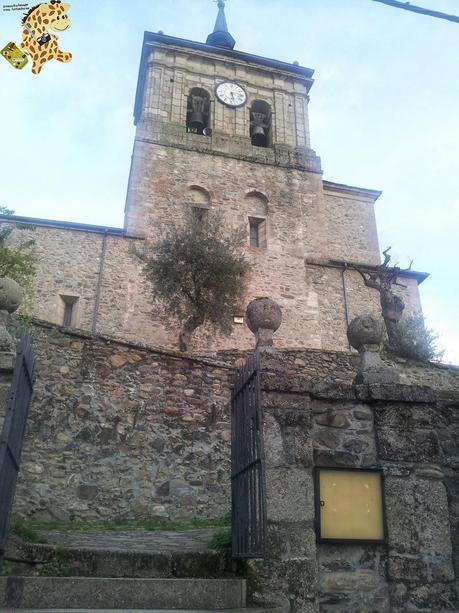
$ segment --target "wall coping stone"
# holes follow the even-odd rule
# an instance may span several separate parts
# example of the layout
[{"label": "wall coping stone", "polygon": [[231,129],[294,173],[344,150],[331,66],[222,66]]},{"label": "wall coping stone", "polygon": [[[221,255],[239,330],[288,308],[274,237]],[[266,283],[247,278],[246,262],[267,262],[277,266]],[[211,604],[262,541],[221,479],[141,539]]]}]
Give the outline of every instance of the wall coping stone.
[{"label": "wall coping stone", "polygon": [[125,347],[135,349],[169,357],[180,360],[185,360],[202,364],[225,370],[233,371],[234,367],[214,359],[202,357],[180,352],[152,346],[145,344],[126,340],[99,333],[94,333],[80,329],[63,327],[37,318],[32,318],[32,324],[37,327],[55,331],[67,336],[88,340],[101,341],[107,344],[116,344]]},{"label": "wall coping stone", "polygon": [[356,385],[356,394],[357,398],[362,400],[393,401],[411,403],[423,403],[428,404],[437,402],[438,397],[434,390],[427,386],[395,384],[386,384],[372,383],[374,384],[360,385]]}]

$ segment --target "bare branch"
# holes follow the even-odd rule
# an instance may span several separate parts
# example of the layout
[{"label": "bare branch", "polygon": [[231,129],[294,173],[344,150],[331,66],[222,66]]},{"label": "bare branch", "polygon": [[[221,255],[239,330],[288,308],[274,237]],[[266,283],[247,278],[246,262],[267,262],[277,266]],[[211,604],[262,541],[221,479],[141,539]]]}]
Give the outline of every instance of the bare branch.
[{"label": "bare branch", "polygon": [[392,7],[409,11],[424,15],[442,19],[457,23],[459,23],[459,16],[452,15],[413,5],[408,2],[402,2],[395,0],[372,0]]},{"label": "bare branch", "polygon": [[391,250],[391,246],[389,246],[384,252],[383,250],[384,259],[384,263],[383,261],[382,267],[386,268],[388,265],[390,261],[391,257],[388,252]]},{"label": "bare branch", "polygon": [[360,269],[354,265],[350,265],[347,267],[358,272],[361,276],[366,286],[375,289],[380,290],[380,287],[375,278],[369,273],[365,273]]}]

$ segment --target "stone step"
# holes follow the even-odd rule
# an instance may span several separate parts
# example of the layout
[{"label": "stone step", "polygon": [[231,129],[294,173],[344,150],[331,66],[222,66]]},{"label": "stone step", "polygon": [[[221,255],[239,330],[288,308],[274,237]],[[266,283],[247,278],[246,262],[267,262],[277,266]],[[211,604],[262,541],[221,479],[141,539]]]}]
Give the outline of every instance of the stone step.
[{"label": "stone step", "polygon": [[229,610],[246,607],[246,590],[245,581],[241,579],[152,579],[73,577],[0,577],[0,608],[13,609],[73,609],[77,608],[102,610],[111,609],[127,611],[139,609],[156,610],[199,609],[207,611]]},{"label": "stone step", "polygon": [[[119,613],[119,609],[20,609],[21,613]],[[213,610],[213,613],[287,613],[285,608],[275,607],[273,608],[254,608],[224,609]],[[208,610],[201,610],[154,609],[123,609],[123,613],[209,613]],[[1,608],[0,613],[12,613],[10,609],[5,609]]]},{"label": "stone step", "polygon": [[15,543],[10,545],[7,551],[7,559],[14,560],[12,574],[25,575],[46,574],[41,572],[47,568],[59,568],[62,575],[78,577],[129,578],[224,578],[235,574],[236,565],[229,560],[225,554],[213,551],[181,552],[177,551],[165,552],[152,552],[101,550],[82,548],[62,548],[51,545],[40,545],[29,543]]}]

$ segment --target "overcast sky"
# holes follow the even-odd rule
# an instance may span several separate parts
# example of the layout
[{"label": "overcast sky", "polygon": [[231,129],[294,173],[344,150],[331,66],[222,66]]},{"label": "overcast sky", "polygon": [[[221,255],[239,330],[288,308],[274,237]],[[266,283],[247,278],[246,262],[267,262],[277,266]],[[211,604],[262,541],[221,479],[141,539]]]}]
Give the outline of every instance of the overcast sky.
[{"label": "overcast sky", "polygon": [[[384,191],[376,206],[381,247],[392,245],[401,266],[413,259],[415,269],[432,273],[420,288],[427,323],[441,334],[441,344],[447,348],[446,359],[459,364],[459,278],[458,267],[459,195],[459,25],[395,9],[367,0],[228,0],[226,10],[229,27],[239,50],[300,64],[316,69],[310,107],[312,146],[322,158],[325,179]],[[30,65],[18,72],[0,57],[0,133],[2,148],[0,171],[0,203],[23,215],[121,227],[134,134],[132,113],[143,32],[163,30],[167,34],[203,42],[213,27],[217,10],[212,0],[76,0],[71,7],[72,28],[60,36],[60,48],[75,55],[71,64],[49,63],[38,78],[30,73]],[[5,12],[0,2],[0,49],[10,40],[20,42],[20,12]],[[459,15],[459,0],[419,0],[415,3]]]}]

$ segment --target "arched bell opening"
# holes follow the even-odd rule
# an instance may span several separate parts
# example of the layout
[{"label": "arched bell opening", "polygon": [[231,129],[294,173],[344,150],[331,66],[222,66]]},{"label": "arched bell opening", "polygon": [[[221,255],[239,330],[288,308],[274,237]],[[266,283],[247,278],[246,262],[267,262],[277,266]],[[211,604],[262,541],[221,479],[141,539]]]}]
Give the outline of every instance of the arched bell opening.
[{"label": "arched bell opening", "polygon": [[271,147],[272,141],[272,113],[270,105],[266,102],[257,100],[253,102],[250,112],[250,135],[252,145],[260,147]]},{"label": "arched bell opening", "polygon": [[210,95],[206,90],[199,88],[194,88],[189,91],[187,106],[187,110],[186,127],[188,132],[202,135],[207,128],[209,128],[210,110]]}]

